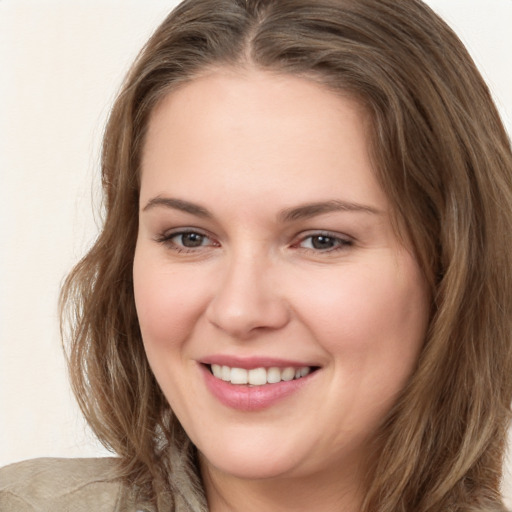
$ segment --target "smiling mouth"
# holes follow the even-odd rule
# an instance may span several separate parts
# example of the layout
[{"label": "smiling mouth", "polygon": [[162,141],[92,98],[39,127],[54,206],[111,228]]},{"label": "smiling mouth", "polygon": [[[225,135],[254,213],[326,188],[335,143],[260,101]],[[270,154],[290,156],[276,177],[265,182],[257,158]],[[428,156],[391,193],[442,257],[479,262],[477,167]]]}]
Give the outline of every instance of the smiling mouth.
[{"label": "smiling mouth", "polygon": [[275,384],[284,381],[286,382],[303,378],[318,369],[317,367],[304,366],[302,367],[272,367],[266,368],[262,367],[251,369],[247,369],[215,364],[207,365],[212,374],[216,378],[235,385],[240,385],[261,386],[269,384]]}]

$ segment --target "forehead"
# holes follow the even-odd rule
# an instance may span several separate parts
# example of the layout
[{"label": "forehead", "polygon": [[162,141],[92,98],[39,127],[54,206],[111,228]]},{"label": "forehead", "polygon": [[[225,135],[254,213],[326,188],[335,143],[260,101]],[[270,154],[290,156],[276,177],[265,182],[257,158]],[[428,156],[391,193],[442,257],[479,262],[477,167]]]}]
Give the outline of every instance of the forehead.
[{"label": "forehead", "polygon": [[[379,204],[377,209],[382,209],[385,199],[375,179],[368,148],[366,113],[358,102],[350,97],[336,94],[312,80],[298,77],[251,70],[238,72],[228,69],[213,72],[194,80],[167,94],[152,112],[142,158],[142,195],[162,193],[166,190],[181,190],[191,184],[202,185],[211,180],[213,185],[222,186],[225,193],[246,194],[279,191],[289,191],[304,195],[297,200],[325,199],[334,192],[353,197],[341,199],[365,203],[370,193]],[[332,191],[335,183],[338,190]]]},{"label": "forehead", "polygon": [[[177,133],[190,135],[197,134],[205,144],[215,138],[211,123],[220,128],[231,130],[235,140],[245,135],[255,135],[258,129],[269,127],[279,130],[284,137],[287,133],[297,136],[302,133],[305,137],[313,135],[319,127],[324,135],[330,129],[338,130],[348,123],[361,125],[370,122],[363,104],[347,93],[334,92],[316,80],[287,74],[282,74],[254,69],[242,69],[226,67],[214,69],[184,84],[166,94],[153,110],[150,117],[148,139],[165,129],[169,137]],[[148,157],[148,150],[143,155]]]}]

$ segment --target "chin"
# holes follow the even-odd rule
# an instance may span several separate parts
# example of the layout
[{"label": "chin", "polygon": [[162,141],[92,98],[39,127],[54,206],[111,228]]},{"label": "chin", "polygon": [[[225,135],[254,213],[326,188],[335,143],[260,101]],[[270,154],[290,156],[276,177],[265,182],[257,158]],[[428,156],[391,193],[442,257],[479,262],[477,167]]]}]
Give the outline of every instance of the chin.
[{"label": "chin", "polygon": [[293,469],[289,463],[281,463],[278,461],[272,461],[268,460],[264,461],[249,462],[247,459],[241,460],[232,460],[232,459],[217,461],[212,461],[203,456],[201,459],[206,468],[213,468],[219,472],[234,478],[246,480],[261,480],[276,479],[282,477],[288,476]]},{"label": "chin", "polygon": [[258,446],[250,446],[246,443],[240,447],[231,442],[227,448],[228,449],[200,451],[200,456],[201,466],[207,470],[212,469],[235,478],[255,480],[279,478],[295,474],[300,466],[300,458],[295,450],[295,456],[291,453],[278,453],[278,450],[271,448],[262,449]]}]

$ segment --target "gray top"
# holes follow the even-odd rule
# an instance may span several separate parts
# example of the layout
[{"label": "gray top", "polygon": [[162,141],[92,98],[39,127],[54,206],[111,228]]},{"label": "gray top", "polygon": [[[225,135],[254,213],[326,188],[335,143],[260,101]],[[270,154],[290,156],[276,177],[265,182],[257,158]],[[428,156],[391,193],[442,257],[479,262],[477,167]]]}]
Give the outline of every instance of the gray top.
[{"label": "gray top", "polygon": [[30,460],[10,465],[0,469],[0,512],[140,512],[153,512],[153,508],[139,507],[133,500],[133,491],[115,476],[114,471],[116,464],[116,458],[65,459],[46,458]]}]

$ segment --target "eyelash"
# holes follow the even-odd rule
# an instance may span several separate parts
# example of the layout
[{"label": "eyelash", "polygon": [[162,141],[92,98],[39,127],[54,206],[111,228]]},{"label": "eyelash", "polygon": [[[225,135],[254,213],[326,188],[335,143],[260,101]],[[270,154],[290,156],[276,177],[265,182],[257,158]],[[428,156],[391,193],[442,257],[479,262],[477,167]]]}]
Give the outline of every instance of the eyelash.
[{"label": "eyelash", "polygon": [[[168,247],[172,250],[178,253],[193,253],[202,248],[207,247],[220,247],[219,243],[211,239],[208,235],[197,230],[189,229],[170,233],[167,233],[157,237],[156,241]],[[304,235],[296,242],[291,245],[291,247],[318,254],[327,254],[344,250],[353,245],[353,241],[348,238],[344,238],[330,232],[319,231]],[[187,235],[196,235],[201,238],[201,244],[196,246],[190,247],[175,242],[174,239]],[[333,242],[334,246],[329,248],[300,247],[305,241],[310,240],[312,245],[314,245],[313,239],[323,239],[329,242]],[[211,243],[203,244],[204,240],[210,240]]]},{"label": "eyelash", "polygon": [[[353,241],[347,237],[345,238],[333,233],[320,231],[307,234],[306,236],[303,235],[297,243],[293,244],[293,247],[298,247],[311,252],[324,254],[336,252],[344,250],[354,244]],[[313,239],[320,239],[322,238],[334,243],[333,247],[323,249],[312,247],[300,247],[305,241],[309,240],[313,246]]]},{"label": "eyelash", "polygon": [[[168,247],[172,250],[178,253],[191,253],[195,252],[199,249],[205,247],[217,247],[221,245],[214,241],[207,235],[197,230],[191,229],[184,230],[168,233],[163,234],[156,239],[156,241]],[[205,245],[200,245],[192,247],[186,247],[185,245],[176,243],[173,239],[180,237],[186,236],[187,235],[196,235],[201,238],[202,242],[206,240],[210,240],[213,242]]]}]

